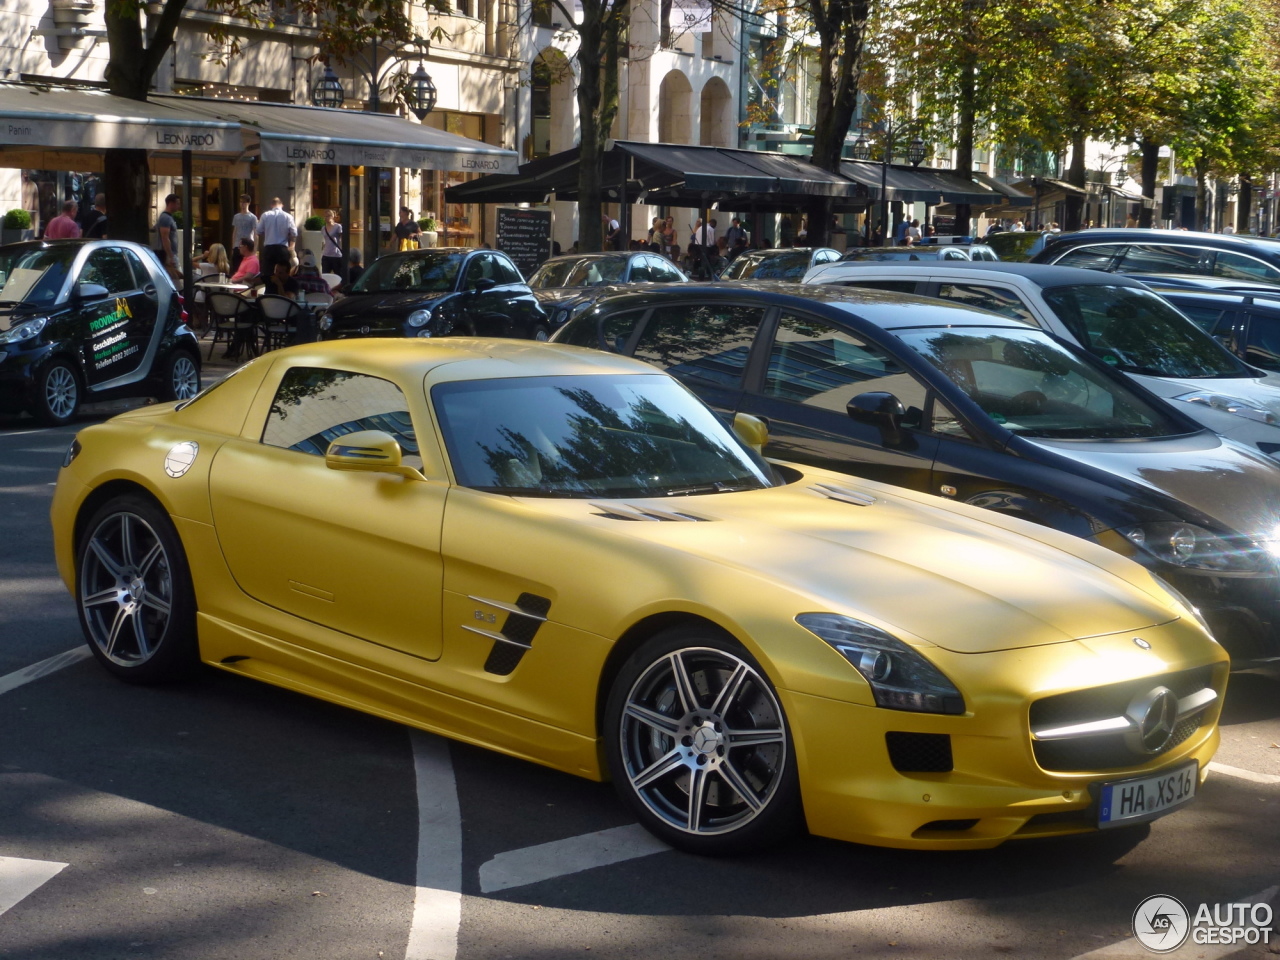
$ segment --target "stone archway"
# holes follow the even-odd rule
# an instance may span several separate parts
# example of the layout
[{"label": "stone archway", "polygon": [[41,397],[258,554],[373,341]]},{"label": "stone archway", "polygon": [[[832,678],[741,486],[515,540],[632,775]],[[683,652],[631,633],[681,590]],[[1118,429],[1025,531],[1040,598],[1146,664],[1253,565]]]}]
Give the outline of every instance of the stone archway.
[{"label": "stone archway", "polygon": [[699,143],[703,145],[729,148],[736,147],[734,106],[732,94],[727,84],[720,77],[713,77],[704,86],[700,94],[699,123]]},{"label": "stone archway", "polygon": [[659,91],[658,106],[658,138],[660,142],[683,144],[693,143],[692,101],[692,87],[687,77],[679,70],[672,70],[662,80]]}]

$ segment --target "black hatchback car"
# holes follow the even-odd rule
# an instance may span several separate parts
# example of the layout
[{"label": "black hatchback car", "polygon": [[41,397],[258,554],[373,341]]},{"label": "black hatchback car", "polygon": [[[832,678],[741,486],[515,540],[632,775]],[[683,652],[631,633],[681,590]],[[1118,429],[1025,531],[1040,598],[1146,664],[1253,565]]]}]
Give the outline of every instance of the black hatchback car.
[{"label": "black hatchback car", "polygon": [[1265,238],[1183,231],[1123,228],[1119,229],[1092,229],[1059,235],[1032,259],[1033,263],[1052,264],[1138,275],[1164,274],[1219,277],[1242,282],[1261,282],[1280,285],[1280,242]]},{"label": "black hatchback car", "polygon": [[176,289],[150,250],[132,242],[99,240],[28,241],[0,247],[0,411],[27,411],[47,425],[62,425],[75,417],[82,403],[129,397],[152,397],[164,400],[187,399],[199,391],[201,362],[196,336],[186,325],[187,316]]},{"label": "black hatchback car", "polygon": [[529,284],[550,318],[553,329],[563,324],[585,304],[595,298],[600,288],[612,285],[634,283],[688,283],[688,276],[664,256],[648,251],[628,252],[605,252],[563,255],[543,262],[530,278]]},{"label": "black hatchback car", "polygon": [[489,336],[546,340],[551,332],[547,315],[513,262],[502,252],[487,249],[433,248],[392,254],[379,258],[352,284],[348,294],[330,306],[318,322],[322,340],[361,337],[426,337],[456,335]]},{"label": "black hatchback car", "polygon": [[743,412],[768,420],[770,456],[844,471],[985,507],[1096,541],[1136,560],[1189,597],[1240,666],[1280,662],[1280,569],[1274,552],[1280,533],[1280,466],[1247,447],[1217,436],[1088,354],[1042,331],[992,313],[908,295],[848,288],[809,288],[801,296],[786,284],[703,285],[608,296],[556,333],[555,342],[613,350],[651,362],[676,376],[724,416]]}]

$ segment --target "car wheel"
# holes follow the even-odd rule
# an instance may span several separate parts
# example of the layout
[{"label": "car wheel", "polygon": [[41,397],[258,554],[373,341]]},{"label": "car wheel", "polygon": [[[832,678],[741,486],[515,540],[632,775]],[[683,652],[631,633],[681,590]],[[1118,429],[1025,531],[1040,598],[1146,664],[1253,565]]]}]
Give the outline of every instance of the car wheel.
[{"label": "car wheel", "polygon": [[547,342],[550,338],[550,329],[544,324],[539,323],[534,326],[531,333],[531,339],[540,342]]},{"label": "car wheel", "polygon": [[647,829],[675,848],[703,855],[729,855],[762,849],[792,835],[802,823],[795,755],[785,715],[771,683],[747,651],[712,627],[696,626],[668,629],[649,640],[629,658],[612,687],[606,709],[605,738],[610,772],[619,793]]},{"label": "car wheel", "polygon": [[67,361],[58,360],[48,365],[38,376],[34,400],[30,411],[37,420],[49,426],[61,426],[73,420],[77,413],[81,402],[81,386],[77,373]]},{"label": "car wheel", "polygon": [[194,594],[184,550],[170,519],[156,504],[138,495],[128,495],[108,501],[93,514],[78,550],[76,595],[80,622],[92,653],[107,670],[128,682],[159,683],[187,678],[199,665]]},{"label": "car wheel", "polygon": [[162,374],[162,400],[173,401],[190,399],[200,390],[200,376],[198,364],[185,349],[177,349],[170,353],[165,362]]}]

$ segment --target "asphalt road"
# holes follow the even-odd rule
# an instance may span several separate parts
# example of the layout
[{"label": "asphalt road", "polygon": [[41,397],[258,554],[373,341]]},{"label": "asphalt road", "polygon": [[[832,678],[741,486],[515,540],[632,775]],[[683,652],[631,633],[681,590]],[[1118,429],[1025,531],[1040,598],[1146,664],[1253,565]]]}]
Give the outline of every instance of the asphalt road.
[{"label": "asphalt road", "polygon": [[[8,960],[231,960],[487,960],[580,957],[834,960],[849,957],[976,958],[1007,957],[1154,957],[1130,939],[1130,916],[1143,898],[1163,892],[1192,905],[1275,897],[1280,871],[1280,683],[1248,675],[1233,679],[1218,760],[1236,772],[1213,774],[1195,804],[1146,828],[956,854],[901,852],[808,838],[763,856],[717,862],[660,849],[637,830],[610,788],[432,737],[305,697],[214,671],[182,687],[143,688],[124,686],[84,657],[20,685],[18,671],[83,645],[73,607],[54,570],[47,512],[56,470],[75,429],[44,430],[24,418],[0,419],[0,955]],[[1186,946],[1174,957],[1269,956],[1268,948]]]}]

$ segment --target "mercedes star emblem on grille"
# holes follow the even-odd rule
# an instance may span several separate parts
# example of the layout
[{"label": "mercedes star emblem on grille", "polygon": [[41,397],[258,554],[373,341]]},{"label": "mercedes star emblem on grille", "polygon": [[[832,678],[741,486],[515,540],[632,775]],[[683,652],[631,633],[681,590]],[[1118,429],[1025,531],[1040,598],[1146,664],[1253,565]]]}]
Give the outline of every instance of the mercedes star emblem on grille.
[{"label": "mercedes star emblem on grille", "polygon": [[1164,751],[1172,738],[1179,707],[1178,697],[1168,687],[1158,686],[1135,697],[1125,713],[1135,726],[1126,735],[1130,746],[1135,752],[1155,755]]}]

